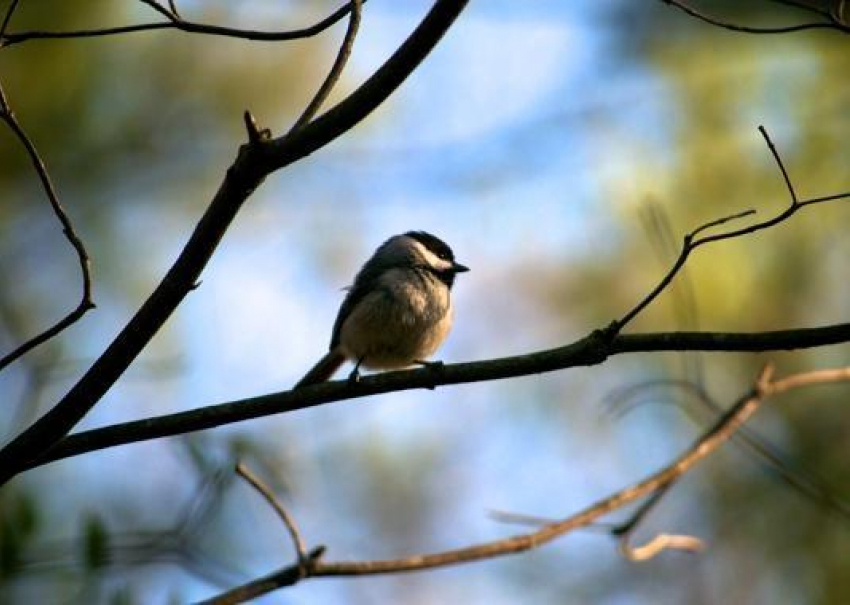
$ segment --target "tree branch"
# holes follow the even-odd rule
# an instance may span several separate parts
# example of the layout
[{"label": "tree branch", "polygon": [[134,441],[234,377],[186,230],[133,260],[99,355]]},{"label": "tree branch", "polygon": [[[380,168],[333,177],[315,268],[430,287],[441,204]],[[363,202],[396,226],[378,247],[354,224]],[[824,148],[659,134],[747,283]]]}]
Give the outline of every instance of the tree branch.
[{"label": "tree branch", "polygon": [[850,341],[850,323],[816,328],[757,333],[672,332],[668,333],[622,334],[610,338],[602,331],[597,331],[569,345],[523,355],[473,362],[445,365],[438,369],[427,368],[388,372],[365,376],[357,383],[341,380],[314,385],[300,389],[281,392],[113,425],[69,435],[27,467],[32,468],[54,461],[101,449],[207,429],[270,415],[291,412],[333,402],[361,398],[374,395],[423,388],[432,389],[437,386],[495,380],[600,364],[610,356],[635,352],[711,351],[760,352],[814,347]]},{"label": "tree branch", "polygon": [[[92,289],[90,269],[90,260],[86,249],[82,241],[75,232],[73,225],[60,202],[46,167],[35,145],[17,120],[10,106],[1,82],[0,83],[0,120],[5,122],[23,146],[38,177],[50,205],[61,225],[63,233],[75,251],[80,266],[82,285],[82,291],[80,300],[76,307],[56,323],[39,334],[23,343],[0,359],[0,371],[32,349],[45,342],[76,322],[89,310],[95,307],[92,298]],[[12,2],[0,30],[0,36],[7,25],[17,2]]]},{"label": "tree branch", "polygon": [[331,91],[338,81],[345,66],[350,56],[353,45],[360,23],[362,8],[362,0],[351,0],[351,6],[349,24],[342,43],[330,71],[317,92],[302,114],[296,121],[291,130],[297,130],[309,122],[327,99]]},{"label": "tree branch", "polygon": [[299,564],[306,565],[309,558],[303,539],[293,518],[281,503],[276,498],[270,488],[266,485],[244,464],[240,462],[235,467],[236,473],[247,481],[266,501],[273,509],[278,516],[283,522],[289,533],[294,546]]},{"label": "tree branch", "polygon": [[780,169],[784,181],[791,197],[791,202],[783,211],[768,219],[739,229],[717,234],[698,237],[696,236],[711,228],[754,214],[756,210],[749,210],[709,222],[697,228],[685,236],[680,254],[669,271],[649,294],[620,319],[614,322],[609,329],[613,331],[620,331],[663,292],[683,266],[691,253],[700,246],[728,239],[744,236],[766,229],[786,220],[804,207],[824,202],[850,198],[850,192],[799,201],[782,160],[767,132],[763,126],[758,127]]},{"label": "tree branch", "polygon": [[[850,367],[816,371],[773,380],[773,366],[767,366],[761,372],[752,388],[745,394],[681,455],[670,464],[654,474],[599,501],[572,516],[546,524],[534,531],[506,538],[445,551],[387,560],[326,562],[317,556],[309,561],[305,569],[299,565],[286,567],[202,602],[208,605],[222,605],[236,603],[292,585],[305,578],[335,576],[359,576],[420,571],[505,556],[530,550],[552,541],[576,529],[588,526],[597,519],[630,503],[664,489],[687,473],[699,462],[713,453],[735,433],[757,410],[764,401],[773,396],[793,389],[811,385],[850,381]],[[661,535],[631,554],[640,560],[652,556],[664,548],[695,550],[702,546],[699,540],[690,536],[665,536]]]},{"label": "tree branch", "polygon": [[6,31],[11,20],[13,14],[18,6],[19,0],[11,0],[9,7],[3,19],[2,24],[0,24],[0,42],[4,39]]},{"label": "tree branch", "polygon": [[349,14],[352,6],[350,1],[324,19],[310,26],[294,30],[274,32],[242,29],[206,24],[183,20],[173,8],[170,13],[161,6],[149,0],[144,2],[167,17],[167,21],[94,29],[66,31],[31,31],[6,33],[0,37],[0,48],[32,40],[63,39],[83,39],[148,31],[171,29],[189,33],[228,37],[256,41],[266,41],[270,42],[296,40],[314,36],[328,29]]},{"label": "tree branch", "polygon": [[[679,0],[660,0],[665,4],[674,6],[689,15],[709,24],[732,31],[753,34],[782,34],[814,29],[833,29],[845,33],[850,33],[850,28],[834,15],[817,12],[829,19],[825,21],[820,21],[796,24],[788,26],[770,27],[754,27],[741,25],[719,19],[701,12],[693,8],[689,4]],[[799,3],[791,4],[798,8],[803,8]]]},{"label": "tree branch", "polygon": [[[751,454],[758,458],[791,487],[813,502],[830,510],[850,520],[850,502],[843,501],[825,481],[812,471],[790,463],[777,447],[754,430],[743,427],[735,434],[734,439]],[[646,393],[651,390],[662,390],[671,389],[683,393],[696,403],[713,419],[722,411],[720,406],[699,383],[680,379],[658,379],[625,386],[610,393],[605,398],[605,407],[621,416],[637,406],[650,401],[658,401],[657,395],[651,396]],[[680,407],[684,407],[684,402],[680,402]],[[643,393],[642,399],[637,398]]]},{"label": "tree branch", "polygon": [[197,279],[244,202],[271,172],[289,165],[322,147],[360,122],[388,97],[426,57],[467,4],[467,0],[437,0],[428,14],[398,50],[361,86],[331,110],[297,131],[274,140],[259,139],[242,146],[235,161],[228,170],[220,187],[178,258],[153,293],[90,369],[53,408],[0,451],[0,486],[29,465],[71,430],[103,396],[144,348],[184,298],[195,286]]}]

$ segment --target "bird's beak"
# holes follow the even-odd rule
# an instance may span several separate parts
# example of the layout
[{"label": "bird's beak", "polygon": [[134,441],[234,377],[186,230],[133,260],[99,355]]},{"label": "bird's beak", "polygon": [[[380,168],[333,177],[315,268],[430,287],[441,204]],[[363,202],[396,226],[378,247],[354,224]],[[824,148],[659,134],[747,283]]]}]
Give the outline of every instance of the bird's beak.
[{"label": "bird's beak", "polygon": [[469,268],[461,264],[454,262],[452,266],[452,270],[456,273],[467,272],[469,271]]}]

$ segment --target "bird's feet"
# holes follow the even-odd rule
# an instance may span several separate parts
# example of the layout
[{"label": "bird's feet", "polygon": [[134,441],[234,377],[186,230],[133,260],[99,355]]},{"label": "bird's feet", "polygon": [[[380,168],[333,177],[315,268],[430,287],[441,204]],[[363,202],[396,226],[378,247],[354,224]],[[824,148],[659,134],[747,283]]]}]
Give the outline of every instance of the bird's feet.
[{"label": "bird's feet", "polygon": [[360,381],[360,374],[359,370],[360,366],[363,361],[363,357],[356,362],[355,366],[349,375],[347,380],[348,386],[353,386],[357,385]]}]

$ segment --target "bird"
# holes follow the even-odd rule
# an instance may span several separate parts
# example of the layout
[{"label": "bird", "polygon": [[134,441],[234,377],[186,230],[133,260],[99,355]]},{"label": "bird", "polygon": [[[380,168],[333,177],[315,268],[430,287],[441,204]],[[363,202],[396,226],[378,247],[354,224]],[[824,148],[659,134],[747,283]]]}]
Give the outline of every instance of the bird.
[{"label": "bird", "polygon": [[453,311],[450,294],[456,275],[470,269],[456,261],[452,249],[441,239],[425,231],[410,231],[391,237],[379,246],[358,272],[340,307],[333,328],[328,353],[315,364],[293,388],[300,388],[329,380],[347,359],[355,364],[348,381],[357,382],[361,367],[379,370],[399,369],[418,364],[425,366],[437,366],[441,363],[426,361],[443,342],[452,327]]}]

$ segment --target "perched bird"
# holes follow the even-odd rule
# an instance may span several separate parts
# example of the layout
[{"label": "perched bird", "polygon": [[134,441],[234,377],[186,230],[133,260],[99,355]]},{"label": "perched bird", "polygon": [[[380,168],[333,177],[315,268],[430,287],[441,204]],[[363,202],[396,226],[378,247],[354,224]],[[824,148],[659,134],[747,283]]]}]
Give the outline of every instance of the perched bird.
[{"label": "perched bird", "polygon": [[438,238],[424,231],[412,231],[390,238],[379,247],[359,271],[340,308],[334,325],[328,353],[296,384],[296,388],[329,380],[346,359],[356,363],[349,380],[357,381],[360,366],[375,369],[398,369],[418,363],[428,365],[426,359],[435,352],[451,329],[453,313],[450,292],[457,273],[466,272],[468,268],[456,262],[449,246]]}]

